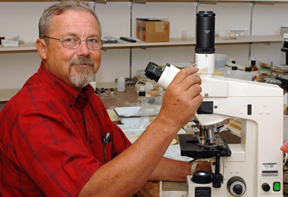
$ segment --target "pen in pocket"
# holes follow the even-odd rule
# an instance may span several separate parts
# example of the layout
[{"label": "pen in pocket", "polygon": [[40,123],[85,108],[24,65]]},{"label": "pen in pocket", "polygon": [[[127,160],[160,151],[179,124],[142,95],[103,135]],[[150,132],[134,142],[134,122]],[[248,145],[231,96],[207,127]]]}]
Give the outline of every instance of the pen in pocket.
[{"label": "pen in pocket", "polygon": [[106,145],[108,142],[112,142],[111,141],[110,133],[108,132],[107,132],[105,137],[103,134],[102,141],[102,142],[104,146],[104,151],[106,154]]}]

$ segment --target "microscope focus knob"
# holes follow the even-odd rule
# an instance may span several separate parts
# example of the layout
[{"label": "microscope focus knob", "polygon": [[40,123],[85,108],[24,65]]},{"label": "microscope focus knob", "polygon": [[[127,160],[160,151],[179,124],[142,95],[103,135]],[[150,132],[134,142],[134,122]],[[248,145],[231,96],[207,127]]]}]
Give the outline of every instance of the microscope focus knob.
[{"label": "microscope focus knob", "polygon": [[230,193],[234,196],[241,196],[245,193],[246,189],[246,184],[244,180],[240,177],[232,177],[232,179],[231,177],[227,183],[227,188]]},{"label": "microscope focus knob", "polygon": [[266,183],[263,183],[262,185],[262,189],[267,192],[270,190],[270,185]]}]

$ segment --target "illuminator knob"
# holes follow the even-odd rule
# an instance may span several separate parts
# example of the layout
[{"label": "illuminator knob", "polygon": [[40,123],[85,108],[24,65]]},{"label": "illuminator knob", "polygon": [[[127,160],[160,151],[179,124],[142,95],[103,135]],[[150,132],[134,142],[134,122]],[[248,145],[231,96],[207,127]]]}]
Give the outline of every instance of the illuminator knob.
[{"label": "illuminator knob", "polygon": [[263,183],[262,185],[262,189],[267,192],[270,190],[270,185],[266,183]]},{"label": "illuminator knob", "polygon": [[232,177],[232,179],[231,177],[227,183],[227,188],[230,193],[234,196],[241,196],[245,193],[246,189],[246,184],[244,180],[240,177]]},{"label": "illuminator knob", "polygon": [[233,187],[233,192],[237,194],[237,195],[241,195],[243,191],[243,187],[241,185],[237,184]]}]

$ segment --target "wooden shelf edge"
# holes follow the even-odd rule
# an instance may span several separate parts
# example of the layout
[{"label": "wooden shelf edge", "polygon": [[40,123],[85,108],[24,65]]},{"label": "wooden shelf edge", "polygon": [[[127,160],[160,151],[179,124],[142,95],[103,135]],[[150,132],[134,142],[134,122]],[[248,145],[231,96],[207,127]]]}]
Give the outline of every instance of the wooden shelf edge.
[{"label": "wooden shelf edge", "polygon": [[[182,42],[180,38],[170,38],[170,42],[154,42],[148,43],[144,42],[130,43],[103,44],[103,50],[112,49],[131,48],[129,47],[136,48],[159,47],[181,46],[194,46],[196,43],[196,39],[194,38],[190,41],[183,41]],[[238,44],[259,43],[281,43],[283,40],[283,36],[250,36],[246,37],[236,37],[236,39],[232,39],[227,37],[216,37],[215,40],[215,45],[222,44],[220,45],[231,44]],[[6,53],[27,52],[36,52],[36,47],[35,49],[34,43],[27,43],[20,45],[18,47],[12,46],[14,47],[8,47],[0,46],[0,53]]]},{"label": "wooden shelf edge", "polygon": [[[170,3],[168,2],[182,3],[180,2],[185,3],[189,2],[193,3],[197,2],[202,3],[261,3],[267,4],[282,3],[288,3],[288,1],[286,0],[277,0],[273,1],[269,0],[262,0],[258,1],[248,0],[234,0],[236,1],[230,0],[218,0],[220,1],[214,0],[200,0],[202,1],[196,0],[147,0],[145,1],[133,0],[134,3],[144,3],[148,2],[150,3],[157,2],[166,3],[164,2]],[[0,2],[59,2],[59,0],[0,0]],[[95,0],[96,3],[116,2],[131,2],[131,0],[109,0],[103,1],[105,2]],[[83,0],[86,2],[94,2],[94,0]]]}]

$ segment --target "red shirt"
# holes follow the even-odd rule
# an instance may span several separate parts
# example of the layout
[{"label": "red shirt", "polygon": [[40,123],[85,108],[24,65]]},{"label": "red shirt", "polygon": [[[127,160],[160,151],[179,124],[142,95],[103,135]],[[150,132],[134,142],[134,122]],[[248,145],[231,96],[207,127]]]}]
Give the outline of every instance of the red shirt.
[{"label": "red shirt", "polygon": [[[81,93],[75,90],[55,77],[41,64],[39,70],[27,81],[23,87],[4,107],[0,113],[0,196],[11,196],[15,197],[24,196],[75,196],[98,168],[118,155],[131,145],[131,144],[119,127],[112,123],[106,110],[99,97],[94,94],[93,89],[90,85],[86,86]],[[109,132],[112,140],[106,144],[106,150],[104,149],[103,136],[105,137]]]}]

